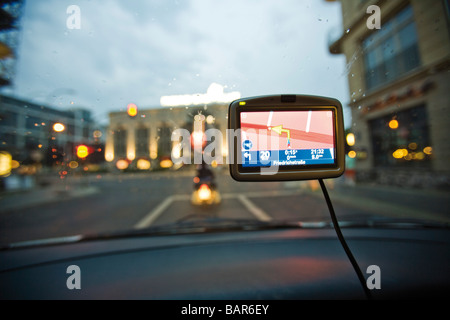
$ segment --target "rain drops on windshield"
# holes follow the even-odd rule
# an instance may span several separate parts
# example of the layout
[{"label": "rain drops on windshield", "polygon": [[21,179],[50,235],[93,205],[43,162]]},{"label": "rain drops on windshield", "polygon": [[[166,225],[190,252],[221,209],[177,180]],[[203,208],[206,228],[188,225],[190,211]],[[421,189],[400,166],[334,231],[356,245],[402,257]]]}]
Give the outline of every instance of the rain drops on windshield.
[{"label": "rain drops on windshield", "polygon": [[[448,222],[449,153],[448,96],[448,11],[418,1],[396,2],[371,6],[362,1],[356,5],[351,0],[302,2],[293,0],[260,2],[240,1],[111,1],[107,4],[83,0],[73,5],[56,0],[13,1],[0,5],[5,19],[0,38],[0,245],[24,241],[176,225],[180,221],[202,223],[272,222],[277,221],[330,223],[329,212],[316,180],[239,183],[231,178],[229,164],[235,153],[229,147],[230,138],[237,140],[245,161],[271,161],[275,144],[283,147],[284,160],[301,166],[313,160],[334,162],[335,142],[332,132],[334,122],[327,116],[280,117],[272,112],[249,115],[239,120],[247,127],[241,132],[229,130],[229,105],[237,99],[276,94],[326,96],[339,100],[343,106],[345,133],[345,173],[338,178],[325,180],[340,220],[357,220],[409,218]],[[282,107],[274,104],[273,111]]]}]

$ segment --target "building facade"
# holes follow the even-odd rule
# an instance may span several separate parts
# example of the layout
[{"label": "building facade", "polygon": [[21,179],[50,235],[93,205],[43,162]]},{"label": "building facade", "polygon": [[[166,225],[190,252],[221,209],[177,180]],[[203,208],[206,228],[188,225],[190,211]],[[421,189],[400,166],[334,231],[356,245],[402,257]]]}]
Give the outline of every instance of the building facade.
[{"label": "building facade", "polygon": [[[346,56],[352,120],[351,130],[355,136],[354,152],[356,176],[359,181],[376,181],[380,183],[426,187],[448,187],[450,174],[449,162],[450,158],[450,43],[449,1],[444,0],[425,0],[369,1],[341,0],[343,16],[343,32],[337,37],[330,39],[329,50],[332,54],[342,54]],[[380,8],[381,23],[379,29],[370,29],[367,22],[371,14],[366,11],[371,4]]]},{"label": "building facade", "polygon": [[[230,92],[224,92],[225,87],[216,83],[211,83],[205,93],[164,96],[160,97],[160,107],[140,110],[134,103],[129,104],[126,111],[114,112],[110,113],[105,145],[105,160],[109,163],[111,168],[124,169],[151,170],[163,168],[170,168],[179,169],[185,165],[201,163],[202,157],[197,156],[202,153],[208,157],[207,162],[215,160],[217,164],[225,164],[228,153],[226,132],[228,125],[228,107],[230,102],[240,98],[240,93],[236,91]],[[200,140],[195,149],[192,142]]]},{"label": "building facade", "polygon": [[[12,97],[0,95],[0,150],[10,153],[13,159],[24,164],[40,164],[46,166],[51,166],[61,161],[76,158],[75,147],[80,144],[101,144],[101,134],[94,135],[98,128],[91,116],[90,111],[80,108],[64,111]],[[60,132],[56,131],[53,126],[57,123],[62,125]]]},{"label": "building facade", "polygon": [[[127,111],[115,112],[110,113],[105,148],[105,158],[112,166],[120,169],[131,168],[155,169],[160,168],[163,161],[172,160],[172,155],[176,158],[184,157],[183,150],[190,149],[189,140],[172,138],[173,133],[178,129],[184,129],[191,133],[195,131],[195,122],[200,121],[204,132],[210,129],[220,129],[222,141],[216,141],[217,150],[225,157],[227,155],[226,138],[228,103],[213,103],[205,105],[195,105],[171,107],[163,107],[151,109],[139,110],[135,116],[128,115]],[[151,163],[142,167],[139,161],[144,164]],[[194,154],[191,153],[192,164]]]},{"label": "building facade", "polygon": [[17,58],[17,53],[19,45],[21,32],[20,22],[23,11],[24,4],[24,0],[9,0],[0,2],[0,87],[9,86],[13,85]]}]

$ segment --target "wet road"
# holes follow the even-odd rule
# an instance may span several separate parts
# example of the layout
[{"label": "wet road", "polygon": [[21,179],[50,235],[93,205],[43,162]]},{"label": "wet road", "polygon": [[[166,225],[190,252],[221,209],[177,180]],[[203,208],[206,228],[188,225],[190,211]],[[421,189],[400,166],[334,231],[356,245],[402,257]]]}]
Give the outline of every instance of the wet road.
[{"label": "wet road", "polygon": [[[47,188],[52,190],[50,200],[25,204],[27,199],[40,196],[34,192],[16,194],[15,198],[3,199],[4,206],[0,213],[0,244],[39,239],[144,228],[209,217],[232,219],[254,219],[264,221],[274,220],[319,221],[330,221],[329,212],[317,182],[299,182],[241,183],[234,181],[225,170],[216,172],[217,181],[222,200],[219,205],[212,207],[193,206],[190,202],[192,187],[193,172],[157,172],[148,174],[94,175],[87,177],[71,178],[66,182],[58,182]],[[417,209],[417,204],[413,207],[384,200],[397,196],[383,189],[376,193],[346,186],[338,181],[326,181],[338,219],[346,220],[355,218],[392,217],[413,214],[421,218],[428,216],[447,219],[448,200],[441,212],[434,212],[432,216],[424,210]],[[384,198],[378,199],[380,192],[385,192]],[[410,195],[404,194],[405,202]]]}]

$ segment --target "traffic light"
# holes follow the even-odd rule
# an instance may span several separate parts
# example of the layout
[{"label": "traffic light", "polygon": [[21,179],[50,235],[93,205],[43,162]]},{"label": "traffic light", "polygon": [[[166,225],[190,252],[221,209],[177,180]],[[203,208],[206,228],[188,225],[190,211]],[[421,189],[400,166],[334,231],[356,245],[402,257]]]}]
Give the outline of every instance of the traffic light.
[{"label": "traffic light", "polygon": [[355,141],[355,137],[354,133],[350,132],[349,131],[346,135],[345,152],[345,154],[349,156],[350,158],[354,158],[356,157],[356,153],[354,149]]},{"label": "traffic light", "polygon": [[201,131],[194,131],[191,135],[191,145],[194,149],[198,148],[202,148],[205,147],[207,142],[207,138],[205,132]]},{"label": "traffic light", "polygon": [[87,146],[85,145],[78,145],[76,151],[77,157],[81,158],[82,159],[86,158],[89,154],[89,150]]},{"label": "traffic light", "polygon": [[353,133],[349,132],[346,136],[346,141],[348,145],[348,146],[353,147],[355,144],[355,135]]},{"label": "traffic light", "polygon": [[129,105],[128,103],[127,110],[127,114],[131,117],[135,117],[137,114],[138,110],[136,104],[132,103],[130,103]]}]

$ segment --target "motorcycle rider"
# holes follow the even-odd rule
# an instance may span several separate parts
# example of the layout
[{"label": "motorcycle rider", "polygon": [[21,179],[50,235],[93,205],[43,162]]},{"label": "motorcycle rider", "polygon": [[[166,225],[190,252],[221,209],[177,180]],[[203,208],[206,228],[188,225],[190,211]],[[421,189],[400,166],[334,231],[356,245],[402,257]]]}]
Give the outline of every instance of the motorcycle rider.
[{"label": "motorcycle rider", "polygon": [[202,163],[198,168],[197,171],[197,176],[199,179],[198,185],[200,185],[205,182],[210,184],[211,189],[215,189],[216,185],[215,180],[215,176],[213,172],[209,167],[203,160]]}]

